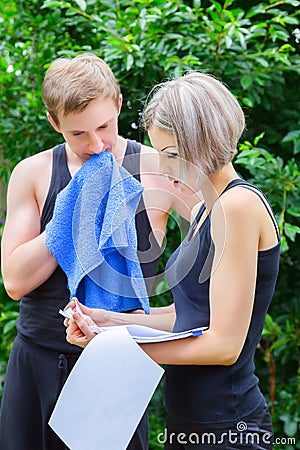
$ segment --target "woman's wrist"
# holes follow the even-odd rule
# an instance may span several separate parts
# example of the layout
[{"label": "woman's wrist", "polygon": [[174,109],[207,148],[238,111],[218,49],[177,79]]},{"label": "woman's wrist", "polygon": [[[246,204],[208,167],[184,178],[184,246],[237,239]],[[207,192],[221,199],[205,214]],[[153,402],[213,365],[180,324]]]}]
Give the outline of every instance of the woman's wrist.
[{"label": "woman's wrist", "polygon": [[122,313],[104,310],[102,309],[92,309],[89,314],[92,319],[98,326],[102,327],[109,326],[113,326],[133,324],[137,321],[134,317],[129,318],[132,316],[138,316],[135,314],[133,315],[129,313]]},{"label": "woman's wrist", "polygon": [[127,313],[123,313],[108,311],[108,317],[109,321],[112,326],[123,325],[127,325],[133,323],[135,323],[135,320],[131,320],[130,322],[130,315],[132,314]]}]

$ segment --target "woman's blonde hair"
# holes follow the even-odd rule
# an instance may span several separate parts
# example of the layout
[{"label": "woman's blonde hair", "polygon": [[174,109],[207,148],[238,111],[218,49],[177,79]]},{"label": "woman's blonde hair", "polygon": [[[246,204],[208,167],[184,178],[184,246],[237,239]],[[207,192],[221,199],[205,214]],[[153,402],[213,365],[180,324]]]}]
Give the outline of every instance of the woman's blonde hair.
[{"label": "woman's blonde hair", "polygon": [[59,58],[52,63],[46,72],[42,88],[42,96],[45,107],[57,125],[59,125],[58,114],[62,113],[63,117],[73,112],[82,112],[94,99],[111,97],[118,107],[120,92],[120,88],[110,67],[101,59],[94,54],[84,53],[72,58]]},{"label": "woman's blonde hair", "polygon": [[191,72],[180,77],[161,83],[153,89],[151,98],[144,110],[143,117],[144,126],[147,131],[152,127],[157,127],[170,133],[174,136],[179,156],[185,160],[198,166],[206,176],[215,173],[232,160],[237,151],[237,145],[245,126],[245,119],[244,114],[237,100],[224,84],[212,76],[198,72]]}]

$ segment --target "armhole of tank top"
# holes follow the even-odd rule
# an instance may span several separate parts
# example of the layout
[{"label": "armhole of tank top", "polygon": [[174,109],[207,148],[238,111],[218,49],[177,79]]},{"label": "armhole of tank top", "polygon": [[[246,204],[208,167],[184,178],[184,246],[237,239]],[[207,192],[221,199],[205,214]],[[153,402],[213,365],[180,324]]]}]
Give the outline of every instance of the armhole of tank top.
[{"label": "armhole of tank top", "polygon": [[263,192],[254,186],[250,184],[246,184],[242,183],[241,184],[237,184],[234,186],[238,186],[249,190],[256,194],[261,200],[265,207],[273,223],[276,233],[278,241],[279,244],[280,240],[280,234],[277,222],[276,221],[273,211]]},{"label": "armhole of tank top", "polygon": [[200,205],[199,209],[190,225],[190,229],[194,229],[193,230],[198,226],[199,219],[200,220],[203,213],[205,209],[205,203],[203,200]]},{"label": "armhole of tank top", "polygon": [[52,160],[51,169],[50,182],[48,191],[42,210],[42,212],[40,220],[41,227],[42,229],[42,225],[45,218],[45,212],[47,209],[48,204],[50,200],[51,193],[54,181],[53,178],[54,167],[57,150],[57,147],[53,147],[52,150]]},{"label": "armhole of tank top", "polygon": [[205,209],[205,205],[204,200],[201,204],[199,209],[192,222],[191,223],[185,238],[188,241],[186,242],[190,242],[193,238],[195,234],[195,231],[201,218],[203,213]]},{"label": "armhole of tank top", "polygon": [[[127,144],[126,151],[124,157],[123,167],[129,172],[140,182],[141,182],[140,165],[140,161],[141,149],[142,145],[134,140],[127,139]],[[133,161],[134,162],[133,167],[131,167],[127,168],[126,160],[127,161]],[[135,157],[131,160],[130,159],[131,154],[132,155],[138,155],[137,162],[135,162]],[[135,148],[138,151],[134,151]],[[132,169],[133,168],[133,170],[128,170],[131,168]],[[127,160],[126,157],[130,158]]]}]

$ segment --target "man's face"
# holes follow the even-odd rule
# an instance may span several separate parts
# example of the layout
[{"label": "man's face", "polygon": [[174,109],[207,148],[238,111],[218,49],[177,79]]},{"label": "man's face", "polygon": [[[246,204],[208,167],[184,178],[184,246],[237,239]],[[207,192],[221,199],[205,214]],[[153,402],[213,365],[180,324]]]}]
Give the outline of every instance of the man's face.
[{"label": "man's face", "polygon": [[104,98],[99,98],[91,102],[84,111],[67,114],[66,118],[59,114],[59,127],[49,118],[52,125],[57,131],[63,135],[68,145],[70,150],[84,162],[92,156],[106,150],[114,152],[116,142],[118,133],[118,117],[121,106],[122,100],[121,96],[118,107],[110,97]]}]

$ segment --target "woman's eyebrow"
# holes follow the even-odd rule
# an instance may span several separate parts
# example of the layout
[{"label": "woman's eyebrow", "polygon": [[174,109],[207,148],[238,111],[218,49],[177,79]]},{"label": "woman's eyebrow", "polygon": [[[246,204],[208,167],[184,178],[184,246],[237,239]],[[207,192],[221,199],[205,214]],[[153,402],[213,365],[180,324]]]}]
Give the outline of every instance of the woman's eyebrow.
[{"label": "woman's eyebrow", "polygon": [[163,148],[160,150],[162,152],[168,149],[172,149],[176,150],[176,147],[174,146],[167,146]]}]

